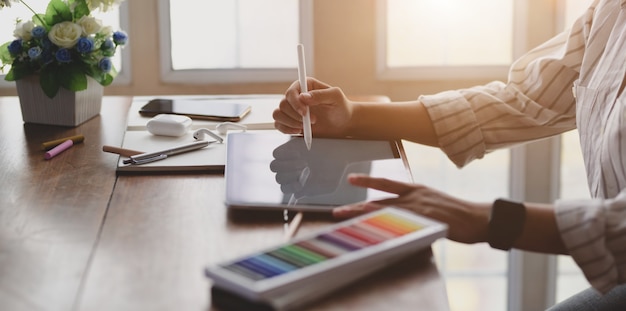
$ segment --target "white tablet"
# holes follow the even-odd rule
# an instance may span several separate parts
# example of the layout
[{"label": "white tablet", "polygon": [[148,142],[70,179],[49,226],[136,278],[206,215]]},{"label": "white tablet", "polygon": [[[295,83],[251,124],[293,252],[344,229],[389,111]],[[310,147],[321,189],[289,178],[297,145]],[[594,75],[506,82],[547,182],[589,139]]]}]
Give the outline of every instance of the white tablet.
[{"label": "white tablet", "polygon": [[411,182],[412,178],[401,144],[396,141],[317,138],[313,139],[312,148],[308,151],[302,137],[288,135],[275,131],[250,131],[238,133],[229,133],[228,138],[225,173],[226,187],[226,203],[230,208],[243,209],[284,209],[314,211],[330,211],[333,207],[362,201],[392,197],[389,193],[352,186],[346,181],[349,173],[359,173],[401,181]]}]

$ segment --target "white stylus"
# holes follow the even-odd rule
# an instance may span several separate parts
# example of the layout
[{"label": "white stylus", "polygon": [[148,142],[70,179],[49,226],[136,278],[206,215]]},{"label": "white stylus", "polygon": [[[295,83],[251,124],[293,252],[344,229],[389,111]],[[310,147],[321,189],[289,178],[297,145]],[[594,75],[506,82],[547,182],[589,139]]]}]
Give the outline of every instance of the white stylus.
[{"label": "white stylus", "polygon": [[[308,91],[306,79],[305,58],[304,51],[304,47],[301,43],[297,46],[298,54],[298,69],[299,81],[301,89],[301,93],[307,93]],[[305,143],[308,150],[312,149],[311,148],[312,140],[312,135],[310,115],[310,110],[308,106],[306,106],[306,113],[303,119],[303,131]]]}]

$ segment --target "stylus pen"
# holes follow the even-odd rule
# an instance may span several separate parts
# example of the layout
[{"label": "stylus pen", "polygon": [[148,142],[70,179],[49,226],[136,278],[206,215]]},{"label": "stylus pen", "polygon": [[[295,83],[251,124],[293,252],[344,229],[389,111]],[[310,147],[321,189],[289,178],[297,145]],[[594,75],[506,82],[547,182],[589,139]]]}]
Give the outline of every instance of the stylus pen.
[{"label": "stylus pen", "polygon": [[[297,46],[298,56],[298,69],[299,81],[301,89],[301,93],[307,93],[308,91],[306,76],[305,62],[304,47],[301,43]],[[312,142],[312,133],[310,115],[310,111],[309,106],[306,106],[306,113],[303,119],[303,131],[305,143],[308,150],[312,149],[311,148]]]},{"label": "stylus pen", "polygon": [[155,152],[150,152],[132,156],[128,159],[123,161],[124,164],[142,164],[152,162],[158,160],[164,159],[170,156],[204,148],[214,141],[198,141],[192,143],[168,149]]}]

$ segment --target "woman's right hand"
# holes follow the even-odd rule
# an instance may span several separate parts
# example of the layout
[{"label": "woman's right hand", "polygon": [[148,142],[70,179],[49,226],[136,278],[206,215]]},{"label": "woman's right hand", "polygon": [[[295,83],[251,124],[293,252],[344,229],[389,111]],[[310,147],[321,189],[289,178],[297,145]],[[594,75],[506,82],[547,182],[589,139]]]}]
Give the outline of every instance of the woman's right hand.
[{"label": "woman's right hand", "polygon": [[317,136],[336,137],[346,136],[353,114],[353,104],[347,98],[341,89],[337,87],[332,87],[324,83],[313,78],[307,78],[307,84],[309,92],[301,94],[300,82],[296,81],[287,89],[285,96],[281,101],[279,106],[273,113],[276,129],[287,134],[301,134],[303,129],[302,118],[306,113],[306,106],[310,107],[312,130],[313,135]]}]

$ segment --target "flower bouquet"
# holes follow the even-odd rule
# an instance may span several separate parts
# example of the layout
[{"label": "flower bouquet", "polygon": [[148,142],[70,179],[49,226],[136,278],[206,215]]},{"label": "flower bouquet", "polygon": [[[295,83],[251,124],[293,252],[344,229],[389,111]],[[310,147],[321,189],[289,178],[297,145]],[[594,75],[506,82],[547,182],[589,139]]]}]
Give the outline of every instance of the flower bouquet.
[{"label": "flower bouquet", "polygon": [[14,33],[15,39],[0,46],[0,69],[4,70],[4,66],[11,65],[10,69],[6,75],[4,80],[15,81],[35,75],[39,77],[39,85],[47,97],[54,98],[61,88],[76,92],[87,89],[88,83],[87,77],[91,77],[102,86],[110,85],[117,73],[110,59],[115,54],[117,47],[125,44],[129,37],[122,31],[113,31],[110,27],[102,25],[100,21],[91,15],[93,10],[107,11],[122,0],[51,0],[44,15],[36,13],[22,0],[0,0],[0,8],[8,7],[12,2],[24,4],[34,15],[30,21],[18,21]]}]

